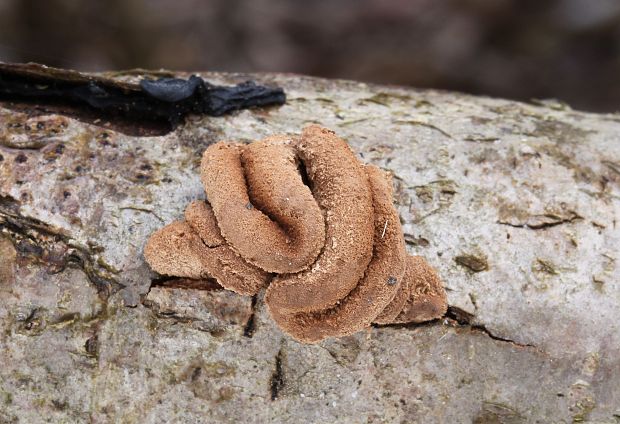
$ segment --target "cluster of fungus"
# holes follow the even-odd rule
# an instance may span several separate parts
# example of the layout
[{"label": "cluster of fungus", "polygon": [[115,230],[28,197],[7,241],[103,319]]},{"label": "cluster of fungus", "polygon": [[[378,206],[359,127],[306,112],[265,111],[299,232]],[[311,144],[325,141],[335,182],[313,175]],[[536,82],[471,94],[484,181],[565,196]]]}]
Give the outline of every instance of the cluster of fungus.
[{"label": "cluster of fungus", "polygon": [[266,286],[265,301],[269,312],[281,329],[299,341],[313,343],[331,337],[348,335],[374,324],[421,322],[441,317],[446,311],[446,297],[440,279],[423,258],[407,254],[398,214],[392,203],[391,176],[375,166],[362,164],[347,144],[330,130],[314,125],[305,128],[300,136],[273,136],[246,145],[222,142],[210,146],[204,153],[201,165],[201,177],[208,200],[191,202],[186,209],[184,220],[171,223],[153,234],[145,246],[145,258],[154,270],[162,274],[190,278],[213,278],[223,287],[243,295],[253,295]]}]

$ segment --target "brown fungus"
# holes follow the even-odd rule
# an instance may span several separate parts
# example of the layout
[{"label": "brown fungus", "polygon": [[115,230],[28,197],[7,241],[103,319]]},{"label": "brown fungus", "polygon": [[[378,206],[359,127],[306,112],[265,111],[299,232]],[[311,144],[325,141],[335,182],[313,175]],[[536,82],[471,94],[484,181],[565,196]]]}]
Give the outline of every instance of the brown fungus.
[{"label": "brown fungus", "polygon": [[322,252],[309,269],[297,274],[278,276],[272,282],[266,292],[266,301],[272,310],[277,309],[285,313],[298,312],[311,312],[333,306],[353,290],[364,273],[372,257],[373,243],[373,211],[371,191],[363,165],[359,162],[345,141],[337,137],[332,131],[316,126],[306,127],[296,145],[298,153],[304,162],[309,180],[314,188],[313,193],[325,215],[325,241]]},{"label": "brown fungus", "polygon": [[[374,219],[374,253],[364,275],[350,292],[342,298],[337,305],[328,309],[324,308],[314,312],[306,313],[288,314],[276,305],[271,304],[269,297],[266,298],[267,305],[272,316],[282,329],[297,339],[306,342],[316,342],[331,336],[342,336],[354,333],[370,325],[373,321],[394,298],[405,271],[406,252],[398,214],[392,206],[392,192],[388,181],[379,169],[368,165],[367,170],[373,199]],[[267,293],[272,289],[273,284],[268,288]]]},{"label": "brown fungus", "polygon": [[346,143],[329,130],[314,125],[305,128],[299,137],[274,136],[246,145],[221,142],[211,146],[204,153],[201,167],[202,179],[209,202],[194,201],[185,210],[185,220],[172,223],[153,234],[145,246],[145,258],[154,270],[163,274],[191,278],[215,278],[223,287],[245,295],[253,295],[265,286],[272,273],[265,299],[269,312],[281,328],[297,340],[312,343],[326,338],[351,334],[375,323],[382,324],[425,321],[441,317],[446,311],[446,296],[439,277],[423,258],[407,256],[398,214],[392,204],[391,177],[374,166],[361,164]]},{"label": "brown fungus", "polygon": [[433,268],[421,256],[408,256],[406,262],[406,270],[399,291],[392,301],[374,321],[378,324],[409,323],[418,323],[435,319],[444,315],[447,310],[447,303],[446,294],[441,281]]},{"label": "brown fungus", "polygon": [[233,249],[251,263],[269,272],[280,273],[298,272],[314,262],[324,242],[324,225],[321,211],[308,187],[304,185],[301,176],[298,172],[293,147],[282,138],[260,141],[247,147],[221,142],[209,147],[204,153],[201,166],[202,181],[223,236]]},{"label": "brown fungus", "polygon": [[[213,241],[218,239],[219,234],[215,231],[210,232],[207,225],[196,227],[192,225],[187,221],[176,221],[157,231],[149,239],[144,249],[144,255],[147,261],[154,270],[162,274],[195,279],[208,278],[213,278],[225,288],[244,295],[255,295],[267,282],[268,274],[248,263],[221,240],[223,244],[213,244],[209,246],[208,241]],[[204,208],[203,220],[207,222],[213,219],[209,208]],[[197,208],[193,202],[188,209]]]}]

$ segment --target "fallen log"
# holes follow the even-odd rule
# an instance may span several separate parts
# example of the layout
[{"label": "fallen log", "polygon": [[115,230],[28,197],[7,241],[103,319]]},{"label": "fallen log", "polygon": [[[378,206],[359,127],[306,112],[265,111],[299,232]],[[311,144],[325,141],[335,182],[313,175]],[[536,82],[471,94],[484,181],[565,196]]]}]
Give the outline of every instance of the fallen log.
[{"label": "fallen log", "polygon": [[[0,107],[0,422],[121,422],[579,422],[615,422],[620,420],[620,304],[620,116],[579,112],[557,102],[522,103],[439,91],[408,89],[286,75],[247,75],[206,73],[199,75],[209,83],[231,86],[250,79],[285,89],[286,104],[238,111],[222,117],[191,114],[177,124],[150,130],[143,121],[121,120],[73,105],[37,99],[2,98]],[[282,333],[267,315],[262,296],[246,297],[224,291],[211,281],[163,278],[149,269],[141,253],[149,234],[182,216],[187,203],[204,197],[199,174],[201,154],[209,144],[222,140],[252,141],[274,134],[295,133],[311,122],[336,130],[363,159],[393,173],[395,199],[410,254],[424,256],[439,273],[448,293],[449,310],[443,319],[424,324],[376,325],[366,332],[313,345],[300,344]],[[96,76],[135,86],[147,75],[131,73]]]}]

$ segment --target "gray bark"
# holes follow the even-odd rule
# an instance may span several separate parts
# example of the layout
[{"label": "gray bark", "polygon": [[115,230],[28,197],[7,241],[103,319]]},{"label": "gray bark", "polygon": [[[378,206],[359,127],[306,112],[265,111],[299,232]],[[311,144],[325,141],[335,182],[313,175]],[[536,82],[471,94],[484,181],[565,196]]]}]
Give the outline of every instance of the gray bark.
[{"label": "gray bark", "polygon": [[[423,423],[620,422],[620,229],[620,116],[580,113],[558,103],[527,104],[444,92],[411,90],[293,76],[250,76],[285,87],[289,99],[283,107],[240,112],[224,118],[194,117],[166,136],[135,137],[110,129],[105,120],[89,124],[30,106],[19,110],[5,102],[0,107],[0,423],[72,422],[218,422],[347,423],[370,422]],[[424,255],[445,281],[450,308],[447,318],[429,324],[376,327],[350,337],[305,346],[282,334],[269,318],[261,301],[215,290],[151,286],[155,276],[143,261],[142,248],[150,232],[181,216],[188,201],[204,197],[198,174],[200,155],[208,144],[221,139],[248,141],[281,132],[296,133],[309,122],[318,122],[342,135],[363,159],[394,172],[398,205],[410,253]],[[210,81],[226,83],[242,81],[247,75],[204,74]]]}]

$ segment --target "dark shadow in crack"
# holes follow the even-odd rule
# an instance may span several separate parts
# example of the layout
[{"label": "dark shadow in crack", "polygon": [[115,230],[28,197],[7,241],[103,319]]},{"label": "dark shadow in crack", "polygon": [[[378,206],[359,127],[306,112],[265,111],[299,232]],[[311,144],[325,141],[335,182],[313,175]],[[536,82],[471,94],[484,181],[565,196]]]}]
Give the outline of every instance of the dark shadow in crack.
[{"label": "dark shadow in crack", "polygon": [[484,334],[490,338],[497,341],[509,343],[518,348],[533,348],[540,351],[535,345],[517,342],[508,338],[501,337],[494,334],[484,325],[474,323],[475,315],[455,306],[449,306],[446,314],[440,319],[418,323],[388,324],[383,325],[373,324],[373,328],[401,328],[408,329],[428,327],[434,326],[440,324],[448,325],[454,327],[467,328],[473,331],[479,332]]},{"label": "dark shadow in crack", "polygon": [[152,280],[151,287],[177,288],[184,289],[207,290],[205,291],[225,290],[222,286],[218,284],[216,280],[208,278],[198,280],[186,278],[178,277],[161,276]]}]

